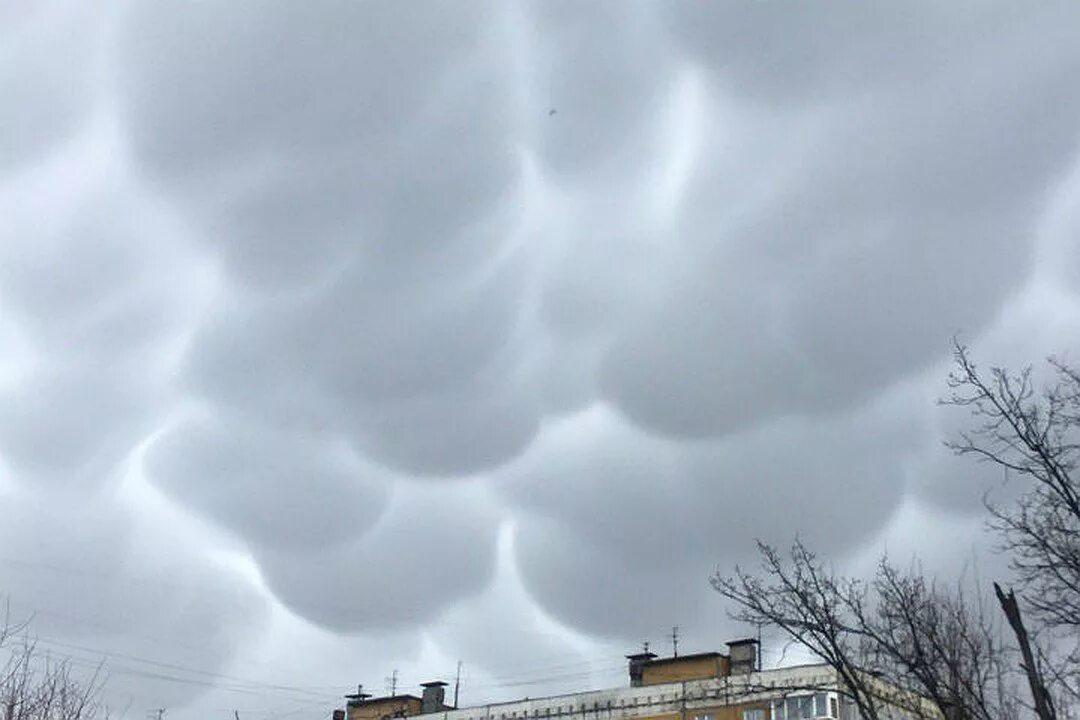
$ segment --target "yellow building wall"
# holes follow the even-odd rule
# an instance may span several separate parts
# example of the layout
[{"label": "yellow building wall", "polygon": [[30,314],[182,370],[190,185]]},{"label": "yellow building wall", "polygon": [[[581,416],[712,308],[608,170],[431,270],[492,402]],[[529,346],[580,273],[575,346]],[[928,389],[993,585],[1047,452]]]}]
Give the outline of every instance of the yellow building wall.
[{"label": "yellow building wall", "polygon": [[[681,713],[672,713],[668,714],[663,714],[651,716],[647,718],[639,719],[640,720],[683,720]],[[693,720],[692,714],[688,712],[686,720]]]},{"label": "yellow building wall", "polygon": [[714,678],[728,674],[728,659],[724,656],[680,659],[645,665],[642,672],[642,685],[651,685]]},{"label": "yellow building wall", "polygon": [[385,718],[419,715],[422,708],[421,700],[417,698],[406,697],[369,701],[356,706],[347,708],[347,720],[381,720]]}]

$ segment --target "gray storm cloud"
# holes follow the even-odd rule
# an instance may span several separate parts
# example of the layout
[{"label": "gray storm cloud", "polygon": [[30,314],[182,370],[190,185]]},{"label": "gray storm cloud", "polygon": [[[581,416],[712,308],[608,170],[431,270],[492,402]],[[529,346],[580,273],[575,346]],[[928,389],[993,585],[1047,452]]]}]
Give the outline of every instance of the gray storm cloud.
[{"label": "gray storm cloud", "polygon": [[[153,444],[146,465],[160,487],[228,527],[235,527],[240,535],[269,548],[294,547],[316,553],[362,535],[386,506],[384,481],[341,449],[316,437],[304,437],[297,433],[249,425],[245,420],[218,414],[208,417],[195,417],[177,424]],[[230,478],[227,483],[191,483],[191,478]],[[339,522],[343,508],[350,508],[351,523]],[[266,453],[266,447],[276,448],[274,453]]]},{"label": "gray storm cloud", "polygon": [[95,49],[110,3],[103,3],[97,10],[69,0],[46,0],[40,3],[29,4],[6,2],[0,7],[0,38],[4,58],[0,65],[0,81],[8,106],[18,108],[18,112],[5,113],[0,123],[0,164],[9,169],[18,169],[28,166],[75,135],[93,108],[96,93],[94,69]]},{"label": "gray storm cloud", "polygon": [[[183,548],[160,535],[146,547],[192,579],[219,544],[252,560],[259,582],[289,611],[331,634],[395,632],[414,655],[424,630],[511,599],[491,617],[520,618],[538,610],[584,636],[623,642],[675,621],[702,628],[722,624],[704,579],[714,566],[745,558],[756,535],[784,543],[797,531],[837,558],[864,551],[914,500],[965,523],[976,509],[982,476],[942,455],[940,440],[960,421],[935,409],[954,333],[1015,364],[1067,349],[1078,328],[1076,215],[1069,204],[1080,126],[1080,52],[1070,35],[1079,11],[1068,5],[827,3],[470,3],[120,2],[99,8],[54,0],[31,10],[0,2],[0,90],[23,110],[0,116],[0,348],[0,456],[18,509],[63,498],[65,514],[82,498],[102,515],[70,529],[6,522],[6,542],[28,556],[55,535],[79,539],[94,574],[119,573],[140,546],[134,486],[201,528]],[[260,633],[261,604],[250,587],[219,568],[191,607],[193,621],[208,625],[216,660]],[[513,654],[461,629],[437,633],[442,642],[488,649],[499,665]],[[500,557],[513,564],[518,590],[493,589]],[[122,601],[102,590],[90,607],[108,621]],[[150,625],[166,613],[137,606],[131,616]],[[0,563],[0,583],[26,579]]]}]

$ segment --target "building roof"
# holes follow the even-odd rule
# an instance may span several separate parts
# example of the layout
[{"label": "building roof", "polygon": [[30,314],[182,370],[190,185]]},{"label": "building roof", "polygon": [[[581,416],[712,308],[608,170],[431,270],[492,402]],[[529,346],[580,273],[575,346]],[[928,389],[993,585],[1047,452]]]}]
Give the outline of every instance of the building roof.
[{"label": "building roof", "polygon": [[[678,711],[682,706],[693,710],[746,702],[755,702],[781,696],[810,687],[823,687],[837,681],[834,671],[825,663],[809,663],[755,672],[747,675],[670,682],[641,687],[623,686],[549,695],[521,699],[482,703],[439,711],[437,720],[511,720],[511,715],[520,720],[566,720],[567,704],[612,707],[626,720],[645,720]],[[720,653],[698,653],[664,660],[716,656],[724,656]],[[829,675],[829,678],[815,677],[815,673]],[[434,713],[417,717],[434,718]]]},{"label": "building roof", "polygon": [[647,664],[649,666],[680,662],[689,660],[707,659],[725,657],[721,653],[713,651],[714,652],[706,652],[662,658],[650,660]]},{"label": "building roof", "polygon": [[370,697],[365,699],[355,700],[353,704],[356,706],[365,705],[372,705],[381,703],[412,700],[417,702],[421,702],[421,698],[410,694],[399,694],[397,695],[378,697]]}]

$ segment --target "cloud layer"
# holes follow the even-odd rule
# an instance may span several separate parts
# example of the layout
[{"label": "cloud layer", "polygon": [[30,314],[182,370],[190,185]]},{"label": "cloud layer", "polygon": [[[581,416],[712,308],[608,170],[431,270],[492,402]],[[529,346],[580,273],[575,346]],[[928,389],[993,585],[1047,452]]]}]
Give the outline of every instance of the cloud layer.
[{"label": "cloud layer", "polygon": [[[143,542],[186,584],[222,553],[244,558],[258,578],[219,567],[198,597],[150,607],[90,586],[86,611],[112,624],[117,613],[143,623],[180,615],[205,628],[221,668],[235,649],[266,637],[261,592],[317,633],[398,643],[411,661],[482,647],[493,671],[509,658],[474,633],[438,631],[439,624],[510,598],[505,618],[539,617],[580,638],[628,643],[677,621],[708,636],[723,625],[704,579],[713,567],[746,558],[755,536],[783,542],[800,532],[829,555],[854,558],[888,532],[917,537],[925,529],[895,526],[896,518],[946,517],[969,523],[984,485],[976,470],[943,456],[939,440],[963,420],[934,408],[957,331],[990,359],[1020,364],[1069,350],[1079,325],[1075,203],[1080,54],[1069,32],[1080,17],[1066,4],[1022,11],[1013,3],[871,7],[854,1],[796,8],[778,3],[425,3],[296,2],[83,4],[53,0],[29,10],[0,6],[0,90],[22,110],[0,119],[0,451],[9,520],[56,503],[56,524],[1,522],[13,555],[125,578]],[[39,587],[2,564],[0,586]],[[139,535],[140,512],[161,519],[162,532]],[[59,537],[78,547],[83,560],[48,550]],[[179,638],[191,625],[155,629]],[[96,643],[125,634],[113,624]]]}]

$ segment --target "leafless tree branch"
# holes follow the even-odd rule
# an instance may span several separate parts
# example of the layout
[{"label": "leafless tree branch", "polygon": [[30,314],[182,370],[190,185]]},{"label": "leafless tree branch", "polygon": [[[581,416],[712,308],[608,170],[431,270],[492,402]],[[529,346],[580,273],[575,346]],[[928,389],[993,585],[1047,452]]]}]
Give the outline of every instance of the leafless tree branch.
[{"label": "leafless tree branch", "polygon": [[5,612],[6,621],[0,628],[0,716],[3,720],[107,720],[108,712],[99,700],[104,681],[103,668],[100,664],[89,677],[81,678],[73,671],[70,660],[56,659],[40,651],[32,637],[25,633],[26,623],[13,625],[10,621],[10,612]]}]

